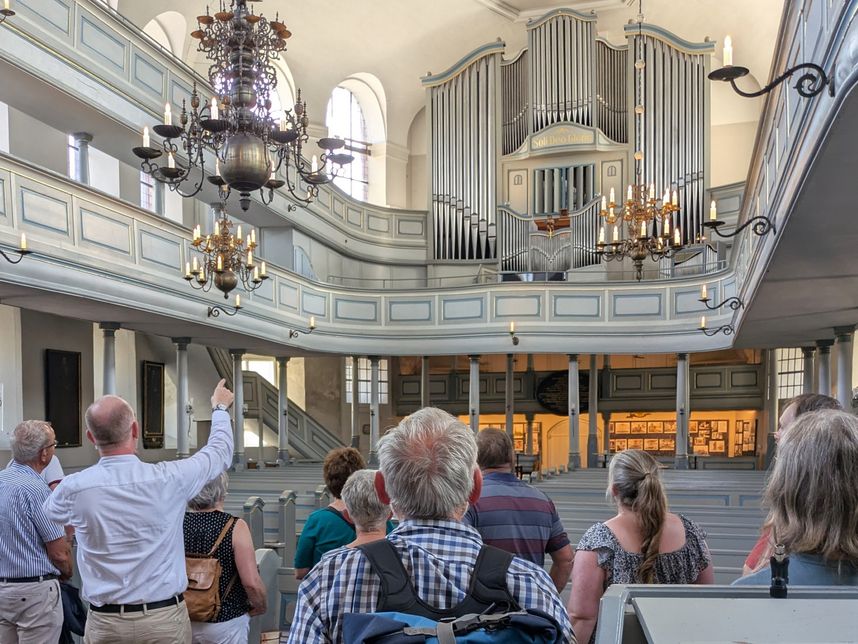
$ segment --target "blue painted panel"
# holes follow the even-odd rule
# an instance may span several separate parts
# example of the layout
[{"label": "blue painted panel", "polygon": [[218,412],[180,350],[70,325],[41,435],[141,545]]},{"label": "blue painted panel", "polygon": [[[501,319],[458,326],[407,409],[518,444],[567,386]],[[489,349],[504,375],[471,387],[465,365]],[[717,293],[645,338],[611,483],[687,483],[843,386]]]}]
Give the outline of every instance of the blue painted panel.
[{"label": "blue painted panel", "polygon": [[430,300],[417,300],[413,301],[388,301],[388,320],[391,322],[429,322],[433,321],[433,302]]},{"label": "blue painted panel", "polygon": [[601,297],[597,295],[578,296],[568,295],[555,295],[553,298],[553,311],[552,315],[554,319],[571,318],[580,318],[599,319],[602,317],[601,306]]},{"label": "blue painted panel", "polygon": [[628,293],[626,294],[612,294],[612,309],[614,317],[658,317],[662,316],[662,297],[658,294],[638,294]]},{"label": "blue painted panel", "polygon": [[36,17],[41,18],[48,23],[48,25],[67,35],[71,34],[71,3],[64,0],[43,0],[40,2],[33,2],[21,3],[13,9],[20,12],[23,11],[31,13]]},{"label": "blue painted panel", "polygon": [[285,283],[281,281],[279,284],[279,306],[285,308],[297,311],[299,307],[298,287],[290,283]]},{"label": "blue painted panel", "polygon": [[22,222],[64,234],[68,236],[70,232],[69,205],[66,201],[33,191],[27,188],[22,188],[20,192],[20,209]]},{"label": "blue painted panel", "polygon": [[79,217],[80,237],[81,241],[127,255],[131,255],[132,249],[131,228],[128,223],[107,216],[103,214],[81,208]]},{"label": "blue painted panel", "polygon": [[494,295],[494,314],[495,318],[539,318],[542,314],[542,295],[536,295],[518,296],[506,295]]},{"label": "blue painted panel", "polygon": [[131,76],[132,84],[148,93],[154,94],[160,102],[164,97],[166,82],[166,70],[151,59],[137,51],[132,52],[132,74]]},{"label": "blue painted panel", "polygon": [[302,290],[301,307],[302,311],[310,315],[323,316],[327,316],[327,297],[323,294],[305,289]]},{"label": "blue painted panel", "polygon": [[89,54],[104,64],[123,73],[127,64],[126,59],[128,44],[118,39],[99,22],[85,12],[81,12],[79,20],[79,44],[81,48],[87,50]]},{"label": "blue painted panel", "polygon": [[336,297],[334,305],[334,316],[335,320],[357,321],[364,322],[378,322],[378,303],[373,300],[362,300],[342,298]]},{"label": "blue painted panel", "polygon": [[173,270],[178,278],[182,271],[181,256],[182,242],[176,237],[171,238],[145,230],[141,230],[138,237],[140,261]]},{"label": "blue painted panel", "polygon": [[485,319],[484,304],[484,297],[477,298],[448,298],[442,300],[442,318],[446,321],[457,321]]}]

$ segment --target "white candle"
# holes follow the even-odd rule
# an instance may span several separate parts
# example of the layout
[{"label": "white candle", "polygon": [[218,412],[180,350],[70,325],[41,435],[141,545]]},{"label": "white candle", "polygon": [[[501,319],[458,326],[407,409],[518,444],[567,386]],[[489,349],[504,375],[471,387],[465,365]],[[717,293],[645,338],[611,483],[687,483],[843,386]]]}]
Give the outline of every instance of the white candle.
[{"label": "white candle", "polygon": [[678,227],[674,229],[674,244],[677,246],[681,245],[681,237],[680,230]]},{"label": "white candle", "polygon": [[671,202],[673,206],[677,206],[678,204],[678,194],[677,190],[673,190]]},{"label": "white candle", "polygon": [[599,236],[599,244],[602,245],[605,243],[605,229],[603,225],[600,229]]},{"label": "white candle", "polygon": [[240,294],[236,294],[235,304],[235,308],[237,309],[242,307],[241,306]]},{"label": "white candle", "polygon": [[248,267],[252,267],[253,265],[253,258],[252,251],[249,250],[247,254],[247,261],[246,263]]},{"label": "white candle", "polygon": [[220,255],[218,255],[217,260],[217,271],[220,272],[223,270],[223,257]]},{"label": "white candle", "polygon": [[165,103],[164,120],[164,125],[171,125],[172,123],[171,107],[169,103]]},{"label": "white candle", "polygon": [[627,201],[632,201],[633,199],[633,191],[632,186],[630,183],[627,188]]},{"label": "white candle", "polygon": [[236,233],[236,238],[240,240],[242,236],[242,230],[241,225],[238,225]]},{"label": "white candle", "polygon": [[649,189],[649,199],[654,199],[655,197],[655,184],[651,182]]},{"label": "white candle", "polygon": [[269,179],[271,181],[275,181],[276,179],[276,173],[273,167],[272,168]]},{"label": "white candle", "polygon": [[189,278],[191,277],[192,273],[191,274],[190,262],[186,262],[186,265],[185,276]]},{"label": "white candle", "polygon": [[509,326],[509,330],[510,334],[514,334],[515,332],[515,322],[513,321],[511,321]]},{"label": "white candle", "polygon": [[315,318],[316,317],[312,316],[310,318],[310,323],[309,327],[311,331],[312,330],[315,329],[316,325]]},{"label": "white candle", "polygon": [[662,201],[663,205],[667,205],[669,202],[670,197],[669,196],[669,192],[670,191],[666,190],[662,198]]},{"label": "white candle", "polygon": [[703,284],[701,288],[701,292],[700,299],[703,300],[708,300],[708,296],[707,285]]},{"label": "white candle", "polygon": [[733,52],[732,41],[731,37],[727,35],[724,40],[723,55],[723,63],[724,67],[733,65]]},{"label": "white candle", "polygon": [[197,256],[193,258],[193,262],[192,264],[193,268],[192,272],[194,273],[198,273],[199,272],[199,268]]},{"label": "white candle", "polygon": [[219,158],[216,157],[215,174],[215,176],[220,176],[220,171]]},{"label": "white candle", "polygon": [[646,237],[647,232],[646,229],[646,223],[645,221],[641,221],[640,230],[640,237]]},{"label": "white candle", "polygon": [[261,277],[265,278],[267,275],[266,262],[264,261],[262,262],[261,263],[261,268],[260,273]]},{"label": "white candle", "polygon": [[315,174],[318,170],[318,159],[316,155],[315,154],[312,158],[311,165],[311,171]]},{"label": "white candle", "polygon": [[259,267],[255,265],[253,272],[253,281],[258,282],[261,278],[260,279]]},{"label": "white candle", "polygon": [[255,229],[251,229],[251,243],[255,245],[256,243],[256,233]]},{"label": "white candle", "polygon": [[210,113],[211,119],[219,119],[219,109],[217,100],[214,96],[211,100],[211,106]]},{"label": "white candle", "polygon": [[701,316],[700,327],[701,329],[705,329],[706,327],[706,319],[705,315],[703,316]]},{"label": "white candle", "polygon": [[175,168],[175,160],[172,152],[171,151],[168,155],[168,168]]},{"label": "white candle", "polygon": [[601,205],[601,209],[603,212],[607,211],[607,199],[603,194]]},{"label": "white candle", "polygon": [[10,8],[10,0],[4,0],[4,8],[5,10],[9,10]]},{"label": "white candle", "polygon": [[215,222],[214,231],[214,236],[216,237],[220,235],[220,231],[219,222]]},{"label": "white candle", "polygon": [[610,203],[615,203],[615,189],[612,187],[610,190]]},{"label": "white candle", "polygon": [[[22,233],[21,236],[20,243],[20,247],[19,247],[21,251],[25,251],[28,249],[28,245],[25,233]],[[8,0],[7,1],[7,7],[8,5]]]},{"label": "white candle", "polygon": [[148,127],[144,127],[143,134],[143,147],[145,148],[149,148],[150,146],[150,138],[149,131]]},{"label": "white candle", "polygon": [[717,206],[715,200],[712,200],[710,206],[710,221],[715,221],[717,218]]},{"label": "white candle", "polygon": [[670,226],[671,222],[670,220],[670,216],[668,215],[664,220],[664,235],[668,237],[669,237],[670,231]]},{"label": "white candle", "polygon": [[619,239],[619,235],[618,226],[615,225],[613,231],[613,243],[617,243]]}]

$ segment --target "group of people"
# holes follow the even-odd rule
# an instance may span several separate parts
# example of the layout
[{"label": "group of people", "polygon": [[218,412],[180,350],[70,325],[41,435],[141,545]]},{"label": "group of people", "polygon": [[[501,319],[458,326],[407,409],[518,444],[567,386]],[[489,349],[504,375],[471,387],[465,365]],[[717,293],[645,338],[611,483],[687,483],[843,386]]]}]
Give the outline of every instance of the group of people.
[{"label": "group of people", "polygon": [[[715,577],[703,530],[687,517],[670,513],[658,462],[646,452],[628,449],[611,458],[607,493],[617,507],[616,516],[587,530],[574,551],[550,498],[512,475],[515,456],[510,437],[502,430],[482,430],[476,438],[471,429],[443,410],[427,407],[405,418],[378,441],[379,470],[369,470],[357,449],[335,449],[324,462],[323,474],[333,502],[309,516],[298,544],[294,568],[301,581],[289,643],[342,642],[351,616],[405,606],[424,616],[459,617],[465,608],[498,607],[498,599],[509,611],[532,611],[551,621],[561,642],[594,641],[600,597],[611,583],[709,584]],[[258,573],[248,526],[222,510],[233,446],[228,409],[234,399],[221,380],[212,397],[212,430],[207,444],[189,459],[151,464],[135,456],[139,427],[129,404],[114,395],[98,399],[86,412],[87,436],[102,457],[96,465],[66,477],[51,491],[44,473],[55,459],[56,440],[49,423],[28,420],[16,427],[12,441],[13,462],[0,473],[0,642],[55,642],[59,636],[63,613],[58,582],[72,575],[69,535],[75,534],[83,597],[90,603],[84,642],[247,642],[250,616],[266,611],[265,589]],[[776,458],[763,496],[770,512],[739,584],[769,585],[768,560],[776,546],[790,556],[789,582],[800,585],[858,585],[858,420],[826,396],[807,395],[790,402],[781,417]],[[219,561],[218,609],[206,622],[190,622],[183,594],[188,585],[185,557],[193,552]],[[484,561],[498,562],[488,592],[483,587]],[[406,583],[393,595],[390,583],[402,577]],[[572,578],[567,607],[559,596]],[[549,572],[543,568],[545,554],[552,559]]]}]

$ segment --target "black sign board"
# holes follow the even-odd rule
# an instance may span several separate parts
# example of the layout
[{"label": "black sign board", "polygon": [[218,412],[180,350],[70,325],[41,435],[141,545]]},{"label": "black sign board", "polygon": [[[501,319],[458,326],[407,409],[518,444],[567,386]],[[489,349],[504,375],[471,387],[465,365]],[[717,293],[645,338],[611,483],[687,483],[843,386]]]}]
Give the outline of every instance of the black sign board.
[{"label": "black sign board", "polygon": [[[558,371],[549,374],[536,385],[536,400],[543,408],[552,413],[563,416],[568,416],[568,371]],[[579,372],[579,414],[588,412],[589,392],[589,372]]]}]

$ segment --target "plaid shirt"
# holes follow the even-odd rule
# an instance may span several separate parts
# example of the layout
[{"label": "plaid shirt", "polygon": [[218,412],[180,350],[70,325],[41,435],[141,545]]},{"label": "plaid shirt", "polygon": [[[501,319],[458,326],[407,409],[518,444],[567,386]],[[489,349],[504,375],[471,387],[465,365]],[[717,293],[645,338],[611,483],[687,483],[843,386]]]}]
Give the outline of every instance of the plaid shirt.
[{"label": "plaid shirt", "polygon": [[[472,571],[483,541],[477,531],[459,522],[448,520],[434,521],[408,520],[403,522],[387,537],[398,552],[419,596],[433,607],[447,609],[462,601],[466,595]],[[297,609],[288,640],[289,644],[340,642],[342,638],[342,618],[344,613],[366,613],[375,611],[380,582],[360,550],[341,548],[325,555],[299,586]],[[568,615],[548,574],[541,567],[516,557],[512,561],[507,574],[508,589],[522,607],[542,610],[553,617],[562,628],[564,642],[575,642]]]}]

